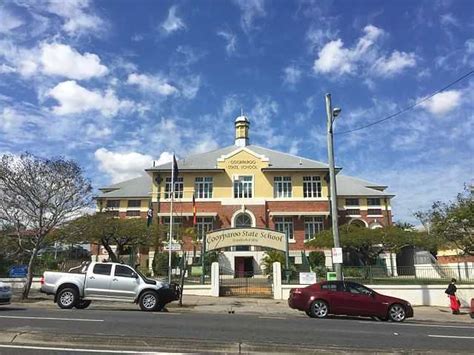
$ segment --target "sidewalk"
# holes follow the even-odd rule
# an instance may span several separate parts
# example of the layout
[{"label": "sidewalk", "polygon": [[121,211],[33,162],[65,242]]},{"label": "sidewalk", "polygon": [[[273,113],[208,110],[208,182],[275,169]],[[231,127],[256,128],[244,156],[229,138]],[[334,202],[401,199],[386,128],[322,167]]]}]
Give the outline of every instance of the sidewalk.
[{"label": "sidewalk", "polygon": [[[276,300],[264,298],[258,298],[214,297],[205,296],[183,295],[183,306],[179,307],[178,302],[169,303],[166,307],[170,312],[183,312],[218,313],[251,314],[276,317],[295,316],[307,317],[305,313],[294,310],[290,308],[285,300]],[[413,321],[445,323],[458,322],[472,324],[474,328],[474,319],[471,319],[467,308],[461,310],[461,314],[457,315],[453,315],[448,307],[440,307],[414,306],[414,317],[408,320]],[[47,308],[52,307],[58,307],[53,302],[53,297],[44,295],[38,292],[33,290],[28,300],[24,302],[20,302],[16,296],[12,304],[19,307],[23,306]],[[129,303],[93,301],[91,307],[97,309],[135,309],[137,305]]]}]

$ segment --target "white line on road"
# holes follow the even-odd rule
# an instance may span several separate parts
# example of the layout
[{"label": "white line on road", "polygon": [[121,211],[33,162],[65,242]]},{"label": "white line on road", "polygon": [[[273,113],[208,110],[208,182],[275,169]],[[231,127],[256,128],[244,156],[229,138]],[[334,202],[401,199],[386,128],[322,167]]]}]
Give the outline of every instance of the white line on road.
[{"label": "white line on road", "polygon": [[[377,324],[394,325],[408,326],[427,327],[433,327],[448,328],[467,329],[472,329],[472,326],[462,326],[446,325],[426,324],[419,324],[401,323],[379,323]],[[366,324],[370,324],[366,321],[361,321],[358,323]]]},{"label": "white line on road", "polygon": [[68,318],[63,318],[43,317],[32,317],[14,316],[0,316],[0,318],[20,319],[46,320],[50,320],[69,321],[74,321],[93,322],[102,322],[105,320],[95,319],[88,319]]},{"label": "white line on road", "polygon": [[474,341],[474,337],[464,336],[458,336],[442,335],[428,335],[429,337],[442,338],[448,338],[465,339],[473,339]]},{"label": "white line on road", "polygon": [[115,350],[93,349],[70,348],[52,347],[29,346],[17,345],[0,345],[0,348],[23,349],[40,350],[59,351],[68,352],[66,351],[73,352],[80,352],[103,353],[110,353],[131,354],[170,354],[172,353],[156,352],[143,351],[121,350]]},{"label": "white line on road", "polygon": [[269,316],[259,316],[259,319],[278,319],[283,320],[287,319],[285,317]]}]

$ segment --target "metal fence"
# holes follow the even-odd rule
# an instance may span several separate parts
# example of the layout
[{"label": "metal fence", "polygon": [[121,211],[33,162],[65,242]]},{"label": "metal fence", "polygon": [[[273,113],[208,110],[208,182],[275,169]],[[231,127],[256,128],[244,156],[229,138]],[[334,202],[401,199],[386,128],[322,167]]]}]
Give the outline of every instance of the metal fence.
[{"label": "metal fence", "polygon": [[[458,283],[474,283],[474,267],[468,264],[450,265],[428,264],[429,265],[400,266],[392,268],[383,266],[362,266],[358,267],[350,266],[343,266],[343,276],[345,280],[350,280],[362,283],[369,284],[442,284],[449,283],[452,278],[456,279]],[[299,284],[299,271],[292,270],[288,272],[282,271],[282,284]],[[316,270],[317,281],[325,280],[327,272],[332,270],[321,267]]]}]

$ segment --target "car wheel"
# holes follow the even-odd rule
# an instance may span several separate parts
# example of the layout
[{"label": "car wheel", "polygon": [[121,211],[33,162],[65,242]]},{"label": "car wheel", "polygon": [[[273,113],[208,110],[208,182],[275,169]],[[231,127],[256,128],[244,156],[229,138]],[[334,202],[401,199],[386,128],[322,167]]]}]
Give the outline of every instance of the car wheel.
[{"label": "car wheel", "polygon": [[80,300],[75,306],[75,308],[80,309],[84,309],[88,307],[91,303],[91,301],[89,300]]},{"label": "car wheel", "polygon": [[405,320],[406,316],[405,308],[401,305],[399,304],[394,304],[390,306],[388,313],[388,317],[391,321],[398,322],[402,322]]},{"label": "car wheel", "polygon": [[159,306],[158,296],[156,292],[152,291],[145,291],[141,296],[139,300],[139,305],[142,311],[156,311]]},{"label": "car wheel", "polygon": [[328,304],[324,301],[321,300],[317,300],[312,303],[309,311],[310,315],[310,317],[315,318],[324,318],[328,316],[329,310]]},{"label": "car wheel", "polygon": [[311,312],[307,310],[306,312],[305,310],[305,312],[307,316],[312,318]]},{"label": "car wheel", "polygon": [[60,308],[65,309],[70,309],[74,307],[78,301],[78,293],[76,289],[72,288],[63,288],[59,293],[57,297],[57,303]]}]

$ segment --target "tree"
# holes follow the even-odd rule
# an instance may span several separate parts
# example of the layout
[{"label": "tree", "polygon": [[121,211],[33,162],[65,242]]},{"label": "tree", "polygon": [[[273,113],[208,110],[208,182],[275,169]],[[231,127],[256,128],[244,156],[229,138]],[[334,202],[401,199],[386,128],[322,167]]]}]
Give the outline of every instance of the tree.
[{"label": "tree", "polygon": [[148,228],[144,219],[123,219],[114,217],[110,212],[99,212],[92,215],[85,215],[67,224],[60,232],[66,240],[81,243],[86,242],[102,245],[107,252],[111,261],[115,262],[119,262],[121,257],[125,253],[128,248],[136,248],[142,246],[149,246],[153,244],[153,240],[152,236],[158,233],[158,226],[154,225]]},{"label": "tree", "polygon": [[[395,253],[399,252],[404,246],[413,245],[419,246],[424,245],[424,239],[422,235],[416,232],[404,230],[395,226],[389,226],[384,228],[372,229],[360,227],[352,225],[344,225],[339,228],[340,238],[340,244],[343,249],[350,251],[356,254],[363,265],[371,265],[381,253],[388,251]],[[306,246],[317,248],[332,248],[334,245],[333,241],[332,230],[325,230],[316,235],[313,239],[306,243]]]},{"label": "tree", "polygon": [[62,158],[43,159],[30,154],[26,153],[19,156],[3,155],[0,161],[0,220],[9,225],[13,230],[19,247],[29,255],[27,278],[22,295],[23,299],[28,297],[33,275],[33,265],[38,253],[48,242],[48,238],[53,230],[72,218],[77,217],[85,207],[90,206],[92,188],[90,183],[83,175],[81,168],[75,161]]},{"label": "tree", "polygon": [[454,202],[449,202],[445,203],[438,201],[433,204],[430,210],[426,211],[420,211],[414,214],[423,224],[428,232],[430,238],[434,243],[438,242],[447,247],[454,247],[462,251],[463,255],[474,255],[474,202],[472,194],[466,188],[464,192],[459,194]]},{"label": "tree", "polygon": [[268,275],[272,275],[273,273],[273,263],[275,262],[279,262],[283,267],[285,264],[285,253],[281,251],[270,249],[268,250],[267,250],[265,255],[262,259],[261,264],[262,265],[264,270],[264,274]]}]

